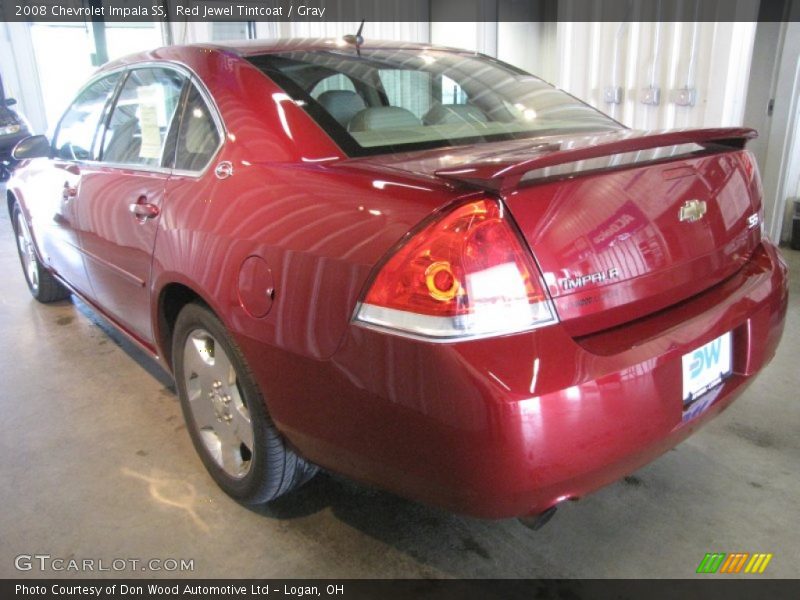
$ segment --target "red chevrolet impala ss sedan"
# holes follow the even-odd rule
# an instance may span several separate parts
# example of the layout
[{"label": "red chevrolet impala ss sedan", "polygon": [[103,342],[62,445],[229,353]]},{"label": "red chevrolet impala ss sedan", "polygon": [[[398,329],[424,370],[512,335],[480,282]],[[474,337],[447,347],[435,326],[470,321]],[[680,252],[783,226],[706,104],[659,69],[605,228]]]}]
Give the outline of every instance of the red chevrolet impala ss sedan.
[{"label": "red chevrolet impala ss sedan", "polygon": [[786,267],[762,231],[761,185],[753,156],[743,148],[755,131],[739,128],[636,132],[524,71],[482,55],[419,45],[320,39],[161,48],[101,68],[70,105],[51,139],[28,137],[13,152],[22,163],[9,184],[7,200],[27,281],[34,298],[46,303],[76,293],[172,372],[193,443],[212,477],[229,495],[246,503],[267,502],[297,487],[322,467],[423,502],[487,518],[519,516],[542,520],[563,500],[579,498],[653,460],[728,406],[772,357],[782,333],[787,302]]}]

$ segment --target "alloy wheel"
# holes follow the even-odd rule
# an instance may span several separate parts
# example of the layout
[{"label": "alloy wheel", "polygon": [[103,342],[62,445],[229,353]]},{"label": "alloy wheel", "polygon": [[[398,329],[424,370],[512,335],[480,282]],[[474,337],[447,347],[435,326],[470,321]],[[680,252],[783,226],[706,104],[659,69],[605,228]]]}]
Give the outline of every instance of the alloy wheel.
[{"label": "alloy wheel", "polygon": [[21,212],[17,210],[16,217],[17,222],[16,224],[17,242],[20,256],[25,274],[29,284],[34,293],[39,289],[38,261],[34,244],[29,229]]},{"label": "alloy wheel", "polygon": [[184,378],[188,399],[195,427],[209,454],[217,464],[229,476],[236,479],[244,478],[250,470],[254,449],[254,434],[250,414],[239,389],[235,368],[219,342],[205,329],[194,329],[189,333],[184,346]]}]

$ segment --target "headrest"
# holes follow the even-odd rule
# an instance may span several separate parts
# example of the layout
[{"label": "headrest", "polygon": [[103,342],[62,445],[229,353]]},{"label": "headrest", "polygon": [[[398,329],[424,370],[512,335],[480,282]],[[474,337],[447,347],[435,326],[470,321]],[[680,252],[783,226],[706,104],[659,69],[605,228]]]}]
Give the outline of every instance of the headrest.
[{"label": "headrest", "polygon": [[355,114],[364,109],[366,105],[362,98],[355,91],[341,90],[332,90],[321,93],[317,100],[342,126],[346,127]]},{"label": "headrest", "polygon": [[348,126],[349,131],[354,132],[382,129],[388,129],[408,127],[419,127],[422,123],[413,113],[406,109],[400,107],[386,106],[381,107],[373,107],[364,109],[353,117]]}]

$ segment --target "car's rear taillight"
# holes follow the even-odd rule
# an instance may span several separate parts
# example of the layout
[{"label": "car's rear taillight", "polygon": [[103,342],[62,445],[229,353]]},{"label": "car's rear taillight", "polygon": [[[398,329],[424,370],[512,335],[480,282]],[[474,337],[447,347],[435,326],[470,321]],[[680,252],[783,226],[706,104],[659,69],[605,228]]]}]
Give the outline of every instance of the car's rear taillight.
[{"label": "car's rear taillight", "polygon": [[354,319],[359,324],[404,335],[442,341],[514,333],[554,323],[557,318],[532,257],[504,213],[503,205],[495,199],[479,199],[462,204],[446,212],[414,235],[380,267],[357,309]]}]

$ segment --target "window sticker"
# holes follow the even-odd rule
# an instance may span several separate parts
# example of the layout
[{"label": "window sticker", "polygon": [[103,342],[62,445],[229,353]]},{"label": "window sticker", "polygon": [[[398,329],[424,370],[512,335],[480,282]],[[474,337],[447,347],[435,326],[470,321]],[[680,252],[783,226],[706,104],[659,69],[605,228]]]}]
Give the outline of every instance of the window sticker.
[{"label": "window sticker", "polygon": [[141,158],[150,159],[160,159],[162,146],[161,131],[159,125],[159,100],[163,98],[161,87],[157,85],[152,85],[137,88],[141,134],[141,145],[139,153]]}]

